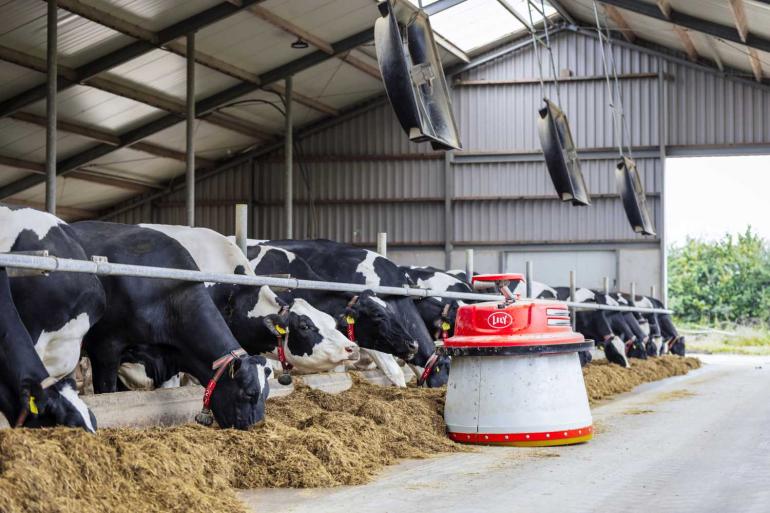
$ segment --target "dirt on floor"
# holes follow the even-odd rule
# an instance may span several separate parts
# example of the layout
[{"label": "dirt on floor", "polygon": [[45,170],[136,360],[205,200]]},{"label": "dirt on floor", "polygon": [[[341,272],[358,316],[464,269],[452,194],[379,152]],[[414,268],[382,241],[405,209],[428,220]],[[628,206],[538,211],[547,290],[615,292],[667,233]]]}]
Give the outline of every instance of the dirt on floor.
[{"label": "dirt on floor", "polygon": [[[447,439],[443,419],[444,389],[392,388],[372,385],[356,378],[350,391],[332,395],[297,384],[294,394],[268,401],[266,425],[246,431],[214,429],[191,425],[142,429],[101,429],[95,436],[73,428],[0,430],[0,512],[9,512],[170,512],[201,513],[246,511],[235,495],[235,489],[270,487],[324,487],[361,484],[371,480],[383,467],[403,458],[423,458],[434,454],[470,450]],[[687,372],[700,365],[697,360],[669,357],[647,362],[633,361],[631,370],[596,362],[583,369],[590,398],[595,401],[628,390],[641,383]]]}]

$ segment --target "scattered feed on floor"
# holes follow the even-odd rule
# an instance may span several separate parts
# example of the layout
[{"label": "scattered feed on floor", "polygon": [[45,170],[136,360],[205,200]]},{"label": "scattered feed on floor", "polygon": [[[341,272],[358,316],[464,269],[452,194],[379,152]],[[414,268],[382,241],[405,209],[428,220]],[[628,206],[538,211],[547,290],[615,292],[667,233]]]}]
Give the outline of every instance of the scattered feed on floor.
[{"label": "scattered feed on floor", "polygon": [[[354,386],[344,393],[332,394],[310,389],[298,383],[293,395],[269,400],[266,426],[248,431],[222,430],[189,425],[175,427],[102,429],[95,436],[73,428],[0,430],[0,512],[47,512],[171,512],[200,513],[245,511],[235,495],[235,489],[270,487],[324,487],[367,483],[385,466],[404,458],[423,458],[434,454],[472,450],[447,439],[443,419],[444,389],[379,387],[354,378]],[[687,372],[699,366],[698,359],[668,357],[647,361],[633,361],[631,370],[597,361],[583,369],[589,396],[594,402],[628,390],[641,383]],[[550,457],[556,452],[548,451],[541,457]]]}]

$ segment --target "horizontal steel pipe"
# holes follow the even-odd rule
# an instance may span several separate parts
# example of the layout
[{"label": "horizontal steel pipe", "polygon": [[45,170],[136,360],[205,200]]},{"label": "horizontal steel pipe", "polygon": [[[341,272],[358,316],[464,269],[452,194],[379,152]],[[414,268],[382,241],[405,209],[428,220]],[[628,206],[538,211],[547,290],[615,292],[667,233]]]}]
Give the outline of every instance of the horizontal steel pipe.
[{"label": "horizontal steel pipe", "polygon": [[[370,287],[363,284],[343,283],[262,276],[252,276],[218,273],[158,267],[123,264],[104,261],[98,258],[90,261],[44,256],[8,253],[0,253],[0,266],[15,269],[37,270],[49,272],[74,272],[110,276],[126,276],[159,279],[172,279],[181,281],[222,283],[253,286],[269,286],[292,289],[303,289],[348,292],[362,292],[369,289],[378,294],[417,297],[439,297],[464,300],[483,301],[498,301],[504,299],[502,295],[455,292],[416,288],[380,286]],[[674,313],[670,310],[650,308],[628,307],[558,301],[558,303],[581,309],[596,310],[627,311],[645,313]],[[537,302],[550,303],[554,301],[538,300]]]}]

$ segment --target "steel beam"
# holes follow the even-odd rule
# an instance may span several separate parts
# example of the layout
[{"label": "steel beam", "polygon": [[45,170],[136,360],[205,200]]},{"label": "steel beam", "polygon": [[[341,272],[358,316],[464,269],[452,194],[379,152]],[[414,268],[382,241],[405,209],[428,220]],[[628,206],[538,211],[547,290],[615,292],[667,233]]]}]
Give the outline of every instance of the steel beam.
[{"label": "steel beam", "polygon": [[575,18],[571,15],[567,9],[563,7],[561,0],[547,0],[548,2],[566,22],[573,26],[577,25]]},{"label": "steel beam", "polygon": [[[63,90],[80,83],[98,74],[120,65],[155,49],[155,45],[140,40],[118,49],[76,68],[74,80],[59,78],[58,90]],[[243,0],[241,6],[236,6],[228,2],[223,2],[163,29],[155,33],[154,38],[157,44],[164,44],[194,31],[221,20],[262,0]],[[45,98],[47,89],[45,85],[34,87],[0,103],[0,118],[6,116],[38,101]]]},{"label": "steel beam", "polygon": [[293,238],[293,131],[292,100],[293,78],[290,76],[285,79],[285,102],[285,127],[284,150],[285,159],[284,206],[285,238],[289,239]]},{"label": "steel beam", "polygon": [[[59,162],[57,173],[64,174],[123,147],[131,146],[145,138],[151,136],[176,124],[181,120],[174,114],[169,114],[120,135],[120,144],[116,146],[107,144],[100,144]],[[282,80],[328,59],[329,55],[321,51],[317,51],[266,72],[259,76],[261,83],[265,85]],[[199,118],[242,96],[253,92],[259,88],[254,84],[243,82],[196,102],[196,113]],[[332,44],[336,55],[371,41],[372,37],[372,29],[367,29]],[[40,183],[40,178],[31,176],[0,187],[0,200],[23,191]]]},{"label": "steel beam", "polygon": [[[149,43],[186,58],[186,43],[178,41],[171,41],[164,45],[159,44],[155,33],[115,15],[84,3],[79,0],[58,0],[59,7],[79,16],[108,27],[124,34]],[[240,80],[257,82],[256,75],[224,61],[214,56],[203,53],[197,50],[195,57],[195,62],[201,65]],[[322,106],[319,101],[305,103],[304,95],[296,95],[296,102],[304,104],[310,108],[317,109]]]},{"label": "steel beam", "polygon": [[186,203],[187,225],[191,227],[195,226],[195,114],[195,96],[196,92],[195,83],[195,33],[191,32],[187,36],[186,98],[186,174],[185,178],[186,190]]},{"label": "steel beam", "polygon": [[437,14],[445,10],[460,4],[466,0],[438,0],[424,7],[423,9],[429,16],[432,15]]},{"label": "steel beam", "polygon": [[46,177],[45,198],[46,212],[56,215],[57,155],[57,89],[58,69],[57,65],[58,55],[58,11],[56,0],[48,0],[47,11],[47,51],[46,55],[47,71],[46,118]]},{"label": "steel beam", "polygon": [[676,25],[740,44],[763,51],[770,52],[770,39],[754,34],[747,34],[745,42],[736,28],[700,18],[671,9],[668,19],[657,5],[648,3],[638,0],[598,0],[603,4],[615,6],[629,11],[662,21],[666,21]]}]

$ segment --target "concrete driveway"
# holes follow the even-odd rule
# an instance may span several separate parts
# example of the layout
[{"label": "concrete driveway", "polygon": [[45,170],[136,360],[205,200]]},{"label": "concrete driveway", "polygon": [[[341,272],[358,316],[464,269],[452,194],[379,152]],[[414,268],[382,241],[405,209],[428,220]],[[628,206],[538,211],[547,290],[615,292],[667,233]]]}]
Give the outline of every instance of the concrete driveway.
[{"label": "concrete driveway", "polygon": [[707,365],[689,375],[646,385],[593,409],[597,434],[592,442],[579,446],[555,448],[480,448],[477,453],[445,456],[419,461],[407,461],[387,469],[375,482],[362,486],[307,490],[277,489],[245,491],[239,495],[256,512],[454,513],[645,512],[661,513],[672,512],[770,512],[770,357],[703,357]]}]

